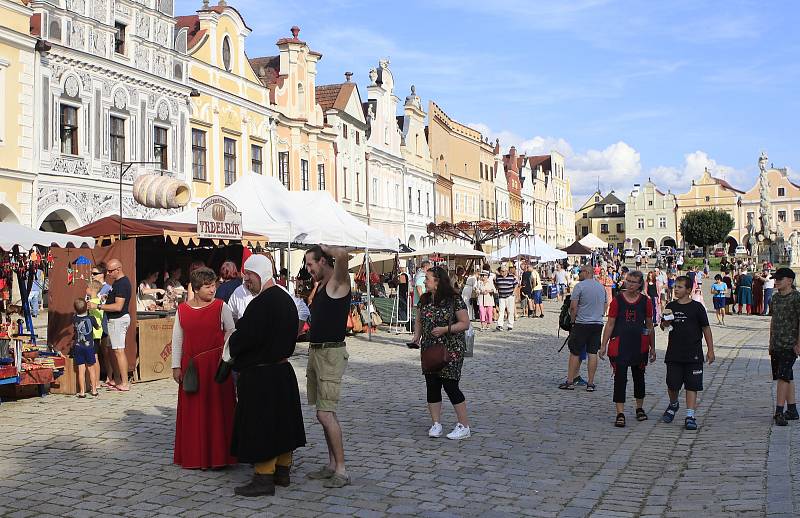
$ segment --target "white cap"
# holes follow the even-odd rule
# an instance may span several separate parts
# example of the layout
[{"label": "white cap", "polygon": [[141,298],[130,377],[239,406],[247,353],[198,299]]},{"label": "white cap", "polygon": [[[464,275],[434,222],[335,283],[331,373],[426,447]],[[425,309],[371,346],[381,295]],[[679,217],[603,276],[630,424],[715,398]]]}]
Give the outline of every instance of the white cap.
[{"label": "white cap", "polygon": [[252,254],[245,262],[243,266],[243,270],[247,270],[256,274],[260,277],[262,285],[273,278],[273,265],[269,258],[265,256],[257,254]]}]

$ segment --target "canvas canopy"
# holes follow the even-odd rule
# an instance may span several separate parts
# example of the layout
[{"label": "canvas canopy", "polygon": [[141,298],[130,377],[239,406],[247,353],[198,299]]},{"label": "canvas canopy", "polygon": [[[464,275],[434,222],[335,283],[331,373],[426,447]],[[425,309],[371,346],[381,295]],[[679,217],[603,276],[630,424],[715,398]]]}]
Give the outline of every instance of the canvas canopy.
[{"label": "canvas canopy", "polygon": [[589,233],[577,242],[591,249],[604,248],[608,248],[608,243],[604,241],[592,233]]},{"label": "canvas canopy", "polygon": [[583,256],[592,254],[592,250],[576,241],[569,246],[565,248],[561,249],[561,251],[565,252],[569,255],[578,255]]},{"label": "canvas canopy", "polygon": [[547,262],[565,259],[567,258],[567,253],[556,249],[544,241],[542,237],[537,235],[527,239],[516,240],[508,245],[492,253],[492,259],[499,260],[506,258],[511,259],[521,256],[537,257],[540,262]]},{"label": "canvas canopy", "polygon": [[[122,218],[122,234],[127,237],[163,236],[174,244],[180,243],[197,245],[201,242],[196,230],[196,222],[186,223],[152,220],[145,220],[130,218]],[[118,215],[102,218],[75,230],[74,233],[92,236],[100,241],[108,240],[115,241],[120,233],[120,220]],[[268,243],[267,237],[249,232],[243,232],[242,243],[253,246],[259,245],[264,246]],[[226,244],[230,240],[213,240],[217,242],[222,242]]]},{"label": "canvas canopy", "polygon": [[413,252],[399,254],[399,258],[406,258],[437,255],[451,257],[482,258],[486,258],[486,253],[469,247],[452,242],[444,242],[442,243],[418,249]]},{"label": "canvas canopy", "polygon": [[21,225],[13,223],[0,223],[0,249],[7,251],[11,251],[15,246],[19,246],[20,250],[26,251],[38,246],[50,247],[54,246],[61,247],[87,247],[92,248],[95,244],[95,240],[90,237],[84,237],[80,235],[71,235],[37,230]]},{"label": "canvas canopy", "polygon": [[[268,236],[271,243],[290,243],[309,245],[320,243],[374,250],[398,251],[399,239],[387,235],[363,223],[343,209],[327,192],[301,192],[289,191],[276,179],[248,172],[218,194],[232,201],[242,213],[242,226],[245,231]],[[190,209],[164,219],[167,221],[193,224],[196,220],[196,209]]]}]

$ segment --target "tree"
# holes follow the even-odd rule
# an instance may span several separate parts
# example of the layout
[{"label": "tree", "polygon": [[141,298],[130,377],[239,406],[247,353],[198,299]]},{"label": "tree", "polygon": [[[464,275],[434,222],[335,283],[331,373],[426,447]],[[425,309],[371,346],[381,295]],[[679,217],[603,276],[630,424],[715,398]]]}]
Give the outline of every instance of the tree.
[{"label": "tree", "polygon": [[704,209],[700,210],[694,210],[685,214],[680,224],[681,233],[687,243],[696,246],[701,246],[707,254],[707,246],[723,242],[733,228],[735,223],[731,215],[724,211],[715,209]]}]

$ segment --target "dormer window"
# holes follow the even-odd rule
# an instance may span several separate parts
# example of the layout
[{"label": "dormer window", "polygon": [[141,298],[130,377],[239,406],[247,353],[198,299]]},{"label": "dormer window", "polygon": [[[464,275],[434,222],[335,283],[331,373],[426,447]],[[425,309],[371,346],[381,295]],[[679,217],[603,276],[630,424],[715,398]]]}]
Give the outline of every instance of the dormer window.
[{"label": "dormer window", "polygon": [[231,53],[230,38],[226,35],[223,40],[222,49],[222,57],[224,69],[227,71],[231,71]]},{"label": "dormer window", "polygon": [[785,195],[785,188],[781,187],[779,187],[778,190],[778,196],[780,197],[784,197]]}]

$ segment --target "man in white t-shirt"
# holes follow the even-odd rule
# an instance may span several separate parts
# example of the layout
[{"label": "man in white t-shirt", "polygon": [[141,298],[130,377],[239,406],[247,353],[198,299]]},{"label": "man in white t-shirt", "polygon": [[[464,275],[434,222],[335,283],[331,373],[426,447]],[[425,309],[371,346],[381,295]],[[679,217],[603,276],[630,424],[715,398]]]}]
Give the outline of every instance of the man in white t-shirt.
[{"label": "man in white t-shirt", "polygon": [[[259,259],[250,260],[259,255],[256,254],[247,259],[244,264],[242,270],[243,283],[233,293],[228,302],[231,309],[234,321],[238,321],[242,316],[249,303],[261,292],[262,285],[261,276],[255,271],[248,269],[248,266],[255,268],[258,262],[264,262]],[[298,315],[300,322],[300,330],[308,319],[309,315],[309,309],[303,300],[290,293],[298,310]],[[267,264],[271,268],[272,264],[271,261]],[[278,285],[283,289],[288,292],[283,286]],[[261,270],[261,264],[257,267]],[[272,276],[267,280],[273,280]]]}]

